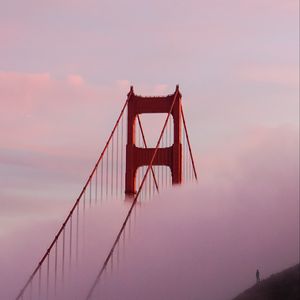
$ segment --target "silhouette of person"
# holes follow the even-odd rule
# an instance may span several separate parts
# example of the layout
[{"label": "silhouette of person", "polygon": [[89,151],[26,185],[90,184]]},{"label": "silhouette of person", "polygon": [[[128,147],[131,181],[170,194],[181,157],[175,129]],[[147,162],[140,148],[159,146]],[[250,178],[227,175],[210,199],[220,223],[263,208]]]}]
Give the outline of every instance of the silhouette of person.
[{"label": "silhouette of person", "polygon": [[258,269],[257,268],[256,275],[256,282],[259,283],[260,281],[260,273]]}]

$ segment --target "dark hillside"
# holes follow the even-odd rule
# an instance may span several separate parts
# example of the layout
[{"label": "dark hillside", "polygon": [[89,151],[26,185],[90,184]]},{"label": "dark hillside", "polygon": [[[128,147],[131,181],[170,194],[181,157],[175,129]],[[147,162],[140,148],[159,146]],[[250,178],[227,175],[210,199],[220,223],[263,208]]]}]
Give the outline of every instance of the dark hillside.
[{"label": "dark hillside", "polygon": [[270,277],[263,280],[258,284],[255,285],[242,293],[232,300],[300,300],[300,266],[298,263],[297,265],[287,269],[279,273],[271,275]]}]

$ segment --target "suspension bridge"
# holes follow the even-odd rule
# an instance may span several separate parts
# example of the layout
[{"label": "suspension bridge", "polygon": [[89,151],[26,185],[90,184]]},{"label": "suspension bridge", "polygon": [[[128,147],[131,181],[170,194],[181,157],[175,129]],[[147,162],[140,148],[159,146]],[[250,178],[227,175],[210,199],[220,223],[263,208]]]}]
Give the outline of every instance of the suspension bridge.
[{"label": "suspension bridge", "polygon": [[[111,237],[111,246],[107,251],[102,263],[97,267],[98,271],[86,290],[85,299],[94,299],[95,291],[108,269],[113,273],[113,262],[115,257],[119,258],[118,248],[121,240],[124,236],[132,214],[137,204],[151,198],[160,191],[172,185],[185,183],[197,179],[197,174],[194,161],[184,113],[182,103],[182,96],[177,85],[175,92],[167,96],[153,97],[147,97],[136,95],[131,87],[117,120],[99,157],[77,199],[45,252],[38,263],[21,288],[15,299],[63,299],[64,289],[70,273],[66,271],[73,261],[77,264],[80,258],[80,249],[79,245],[80,233],[84,228],[86,208],[92,210],[95,205],[113,197],[123,199],[125,193],[130,202],[129,208],[126,212],[116,235]],[[148,147],[147,141],[143,127],[141,115],[163,113],[167,115],[154,148]]]}]

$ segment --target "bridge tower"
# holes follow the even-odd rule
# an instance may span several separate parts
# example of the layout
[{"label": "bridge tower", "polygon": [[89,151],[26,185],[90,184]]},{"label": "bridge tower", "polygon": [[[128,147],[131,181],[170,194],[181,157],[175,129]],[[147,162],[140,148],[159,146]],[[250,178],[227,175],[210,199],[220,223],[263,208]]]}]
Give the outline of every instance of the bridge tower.
[{"label": "bridge tower", "polygon": [[170,113],[170,118],[172,115],[174,129],[173,146],[162,148],[158,148],[156,155],[154,159],[153,166],[166,166],[170,168],[172,177],[172,184],[178,184],[182,182],[182,154],[181,131],[181,94],[179,91],[179,86],[177,85],[174,94],[158,97],[146,97],[135,95],[132,86],[128,95],[128,111],[126,157],[125,191],[126,194],[136,194],[136,172],[139,167],[149,165],[153,156],[155,148],[140,148],[136,146],[136,131],[135,129],[137,116],[140,114],[159,113]]}]

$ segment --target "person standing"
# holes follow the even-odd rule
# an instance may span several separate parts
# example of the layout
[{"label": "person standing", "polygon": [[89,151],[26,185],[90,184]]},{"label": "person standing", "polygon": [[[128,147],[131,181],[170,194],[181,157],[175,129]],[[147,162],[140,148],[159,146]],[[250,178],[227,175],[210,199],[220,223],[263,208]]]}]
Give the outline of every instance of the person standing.
[{"label": "person standing", "polygon": [[258,269],[257,268],[256,275],[256,283],[258,284],[260,281],[260,273]]}]

